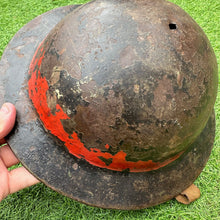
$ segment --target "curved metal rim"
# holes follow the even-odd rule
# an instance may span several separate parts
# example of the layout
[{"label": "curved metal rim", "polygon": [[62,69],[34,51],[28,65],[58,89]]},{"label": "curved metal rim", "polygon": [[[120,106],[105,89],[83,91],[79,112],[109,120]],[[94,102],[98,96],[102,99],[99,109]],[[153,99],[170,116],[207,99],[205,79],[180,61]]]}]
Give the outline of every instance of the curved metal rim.
[{"label": "curved metal rim", "polygon": [[0,63],[0,98],[1,102],[9,101],[15,104],[17,111],[17,122],[14,130],[7,139],[15,154],[26,168],[49,187],[64,195],[86,204],[103,208],[122,209],[140,209],[159,204],[173,198],[194,182],[204,167],[210,154],[213,145],[215,133],[215,120],[213,114],[202,133],[181,158],[165,167],[155,171],[140,173],[117,172],[95,167],[82,160],[78,159],[66,152],[52,136],[46,132],[41,124],[28,96],[27,87],[29,65],[36,49],[39,44],[56,24],[66,15],[77,8],[77,6],[67,6],[53,10],[41,15],[34,19],[18,31],[5,50]]}]

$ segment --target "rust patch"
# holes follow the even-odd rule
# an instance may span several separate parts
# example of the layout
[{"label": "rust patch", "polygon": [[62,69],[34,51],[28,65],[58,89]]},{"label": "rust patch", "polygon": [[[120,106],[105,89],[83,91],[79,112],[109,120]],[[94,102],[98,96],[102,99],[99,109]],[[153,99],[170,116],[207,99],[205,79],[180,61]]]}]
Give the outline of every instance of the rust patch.
[{"label": "rust patch", "polygon": [[25,54],[21,53],[20,49],[17,49],[16,51],[16,55],[20,58],[24,57],[24,55]]}]

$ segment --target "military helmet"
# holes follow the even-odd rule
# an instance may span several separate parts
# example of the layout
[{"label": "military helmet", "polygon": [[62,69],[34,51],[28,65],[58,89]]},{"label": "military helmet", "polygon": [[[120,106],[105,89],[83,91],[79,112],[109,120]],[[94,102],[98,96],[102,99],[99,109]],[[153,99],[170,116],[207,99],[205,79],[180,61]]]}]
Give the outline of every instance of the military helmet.
[{"label": "military helmet", "polygon": [[[143,208],[158,204],[173,198],[194,182],[206,163],[213,145],[215,129],[214,108],[217,91],[217,62],[212,48],[204,32],[186,12],[172,3],[162,0],[131,1],[97,0],[80,6],[72,6],[61,8],[43,15],[24,27],[25,34],[31,26],[31,38],[35,29],[34,24],[37,23],[37,30],[43,30],[43,19],[48,19],[51,26],[42,34],[38,33],[38,45],[26,46],[31,56],[24,68],[18,89],[19,95],[15,98],[18,109],[25,104],[25,111],[19,112],[16,130],[9,138],[10,145],[26,167],[42,181],[52,188],[74,199],[90,205],[107,208],[132,209]],[[18,146],[18,139],[31,132],[31,136],[24,140],[24,146]]]}]

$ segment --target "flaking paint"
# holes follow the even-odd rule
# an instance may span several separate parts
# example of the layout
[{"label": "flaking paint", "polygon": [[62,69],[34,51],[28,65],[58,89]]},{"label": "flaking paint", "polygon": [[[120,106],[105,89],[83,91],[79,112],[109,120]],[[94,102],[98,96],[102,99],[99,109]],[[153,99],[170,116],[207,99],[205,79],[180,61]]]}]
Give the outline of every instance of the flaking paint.
[{"label": "flaking paint", "polygon": [[[29,89],[29,95],[38,113],[40,118],[43,123],[45,128],[52,134],[58,138],[62,141],[69,151],[69,153],[77,157],[77,158],[84,159],[91,164],[96,166],[113,170],[121,171],[129,169],[132,172],[143,172],[148,171],[155,170],[168,164],[180,157],[183,152],[180,153],[174,156],[169,159],[162,162],[155,162],[151,160],[145,161],[140,160],[136,162],[126,160],[127,153],[122,150],[113,155],[107,152],[103,152],[99,149],[91,147],[89,151],[80,140],[75,131],[74,130],[71,136],[64,130],[61,120],[66,120],[70,119],[66,113],[63,110],[59,104],[56,105],[56,110],[55,114],[52,114],[51,110],[48,106],[46,93],[49,88],[46,78],[41,76],[40,68],[45,52],[43,47],[43,43],[41,43],[36,51],[36,52],[30,65],[30,72],[29,70],[30,78],[28,83]],[[108,143],[106,143],[104,148],[108,149],[109,147]],[[103,162],[105,161],[112,161],[109,163]]]}]

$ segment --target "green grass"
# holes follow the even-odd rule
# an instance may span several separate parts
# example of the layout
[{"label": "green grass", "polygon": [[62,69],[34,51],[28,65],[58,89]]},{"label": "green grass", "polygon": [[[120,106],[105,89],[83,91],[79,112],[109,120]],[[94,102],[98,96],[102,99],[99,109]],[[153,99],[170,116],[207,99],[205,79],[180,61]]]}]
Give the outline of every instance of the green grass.
[{"label": "green grass", "polygon": [[[180,204],[174,200],[165,203],[154,207],[138,211],[126,211],[106,210],[87,206],[74,201],[59,194],[53,191],[44,185],[40,184],[31,187],[9,196],[5,200],[0,203],[0,220],[33,219],[83,219],[87,220],[104,219],[108,220],[117,219],[182,219],[186,220],[197,219],[211,220],[220,219],[220,140],[220,98],[218,94],[217,102],[215,106],[216,114],[216,136],[214,148],[207,164],[204,170],[195,182],[200,189],[202,194],[200,199],[187,206]],[[0,57],[5,47],[16,32],[25,24],[36,16],[56,7],[72,4],[83,3],[87,1],[80,0],[76,1],[64,0],[8,0],[0,0]],[[180,6],[190,14],[204,30],[209,38],[217,56],[218,64],[220,60],[220,0],[171,0]]]}]

